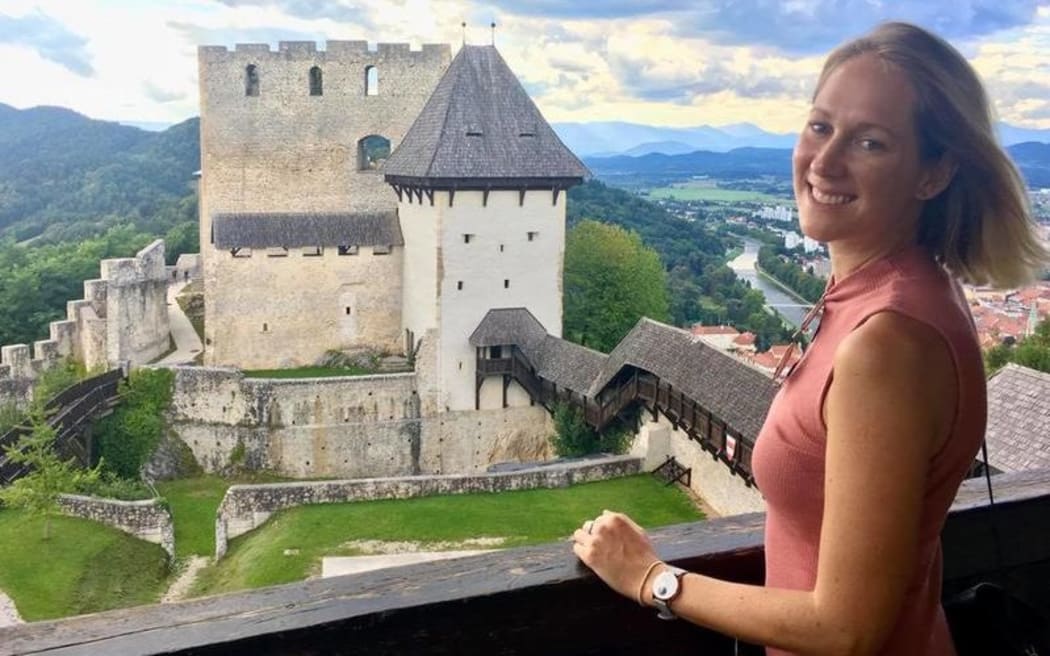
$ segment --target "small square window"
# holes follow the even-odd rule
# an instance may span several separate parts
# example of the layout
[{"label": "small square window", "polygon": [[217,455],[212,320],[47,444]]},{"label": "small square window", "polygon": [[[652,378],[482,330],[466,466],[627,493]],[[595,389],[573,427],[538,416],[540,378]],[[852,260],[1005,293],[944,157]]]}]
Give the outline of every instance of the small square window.
[{"label": "small square window", "polygon": [[343,256],[349,256],[358,254],[358,246],[354,245],[342,245],[338,247],[338,255]]},{"label": "small square window", "polygon": [[463,234],[464,243],[468,244],[472,242],[474,240],[475,236],[474,234]]},{"label": "small square window", "polygon": [[528,241],[534,241],[538,236],[538,232],[533,231],[529,231],[528,233],[527,231],[527,237]]},{"label": "small square window", "polygon": [[263,323],[262,328],[262,332],[268,332],[268,325],[267,323]]},{"label": "small square window", "polygon": [[458,290],[462,290],[463,288],[463,281],[457,281],[457,288]]},{"label": "small square window", "polygon": [[302,248],[302,255],[310,257],[323,256],[323,247],[319,246],[313,247],[306,247]]}]

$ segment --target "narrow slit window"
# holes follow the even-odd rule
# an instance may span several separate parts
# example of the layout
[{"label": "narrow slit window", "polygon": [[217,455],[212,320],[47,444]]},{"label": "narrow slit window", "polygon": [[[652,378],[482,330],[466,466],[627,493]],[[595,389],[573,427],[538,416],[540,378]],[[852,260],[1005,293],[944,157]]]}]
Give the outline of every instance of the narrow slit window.
[{"label": "narrow slit window", "polygon": [[374,66],[367,66],[365,69],[366,96],[375,96],[379,93],[378,88],[379,80],[378,69]]},{"label": "narrow slit window", "polygon": [[310,96],[323,96],[323,79],[322,70],[317,66],[312,66],[309,72],[309,78]]},{"label": "narrow slit window", "polygon": [[534,241],[538,236],[538,232],[533,231],[529,231],[528,233],[527,231],[527,237],[528,241]]},{"label": "narrow slit window", "polygon": [[457,281],[457,290],[463,290],[463,281]]},{"label": "narrow slit window", "polygon": [[257,68],[255,64],[249,64],[245,70],[245,96],[255,97],[259,96],[259,78]]},{"label": "narrow slit window", "polygon": [[504,279],[503,284],[503,285],[505,289],[509,288],[509,283],[510,283],[509,279]]},{"label": "narrow slit window", "polygon": [[262,326],[262,332],[269,332],[268,329],[268,325],[267,323],[263,323]]},{"label": "narrow slit window", "polygon": [[475,236],[474,234],[463,234],[464,244],[468,244],[472,242]]},{"label": "narrow slit window", "polygon": [[351,315],[351,307],[347,306],[346,308],[345,306],[345,314],[347,315]]}]

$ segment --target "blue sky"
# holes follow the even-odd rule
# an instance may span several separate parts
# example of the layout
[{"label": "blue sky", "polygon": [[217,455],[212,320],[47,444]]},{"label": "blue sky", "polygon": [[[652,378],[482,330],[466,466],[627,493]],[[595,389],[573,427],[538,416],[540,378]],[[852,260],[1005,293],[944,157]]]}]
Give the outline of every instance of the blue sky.
[{"label": "blue sky", "polygon": [[196,46],[289,40],[364,39],[374,42],[462,43],[461,22],[468,22],[468,43],[489,43],[489,21],[497,21],[497,45],[550,121],[615,120],[673,126],[751,122],[776,132],[794,131],[801,122],[822,57],[837,43],[866,31],[882,20],[901,19],[919,23],[945,36],[966,55],[985,79],[1001,119],[1023,127],[1050,128],[1050,0],[783,0],[616,0],[584,2],[573,0],[189,0],[0,0],[0,101],[21,108],[43,104],[67,106],[93,117],[111,120],[174,123],[198,114]]}]

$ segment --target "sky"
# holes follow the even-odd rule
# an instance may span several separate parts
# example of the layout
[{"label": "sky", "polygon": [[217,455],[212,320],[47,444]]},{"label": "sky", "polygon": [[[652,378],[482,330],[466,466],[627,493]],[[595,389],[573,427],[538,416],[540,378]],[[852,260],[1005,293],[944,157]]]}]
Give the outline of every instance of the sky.
[{"label": "sky", "polygon": [[678,127],[749,122],[773,132],[795,132],[802,123],[823,58],[837,43],[862,34],[883,20],[913,21],[944,36],[969,59],[986,83],[1000,119],[1019,127],[1050,129],[1050,0],[513,0],[11,0],[0,0],[0,102],[20,108],[56,104],[102,120],[174,124],[198,114],[197,46],[287,41],[341,39],[361,39],[373,42],[448,43],[490,44],[494,20],[496,45],[549,121],[619,121]]}]

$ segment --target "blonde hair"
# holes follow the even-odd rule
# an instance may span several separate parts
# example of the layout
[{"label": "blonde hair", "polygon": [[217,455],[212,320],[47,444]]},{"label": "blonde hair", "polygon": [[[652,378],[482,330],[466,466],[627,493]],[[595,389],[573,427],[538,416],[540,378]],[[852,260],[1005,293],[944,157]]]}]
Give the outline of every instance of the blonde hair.
[{"label": "blonde hair", "polygon": [[957,167],[950,183],[940,194],[926,202],[919,223],[918,241],[955,276],[974,284],[992,284],[1006,289],[1032,280],[1048,261],[1048,252],[1036,231],[1022,177],[996,138],[990,104],[978,75],[958,51],[942,39],[921,28],[906,23],[892,22],[879,25],[869,34],[838,47],[828,56],[817,85],[818,93],[830,74],[841,64],[861,54],[871,54],[905,72],[916,94],[915,124],[921,158],[928,163],[947,156]]}]

